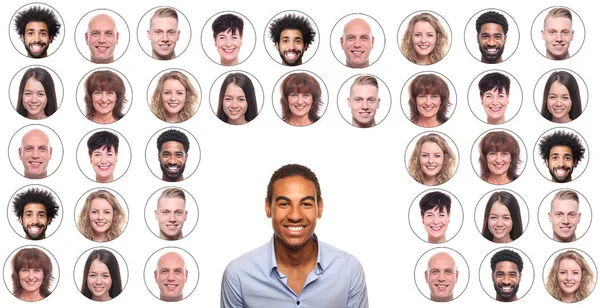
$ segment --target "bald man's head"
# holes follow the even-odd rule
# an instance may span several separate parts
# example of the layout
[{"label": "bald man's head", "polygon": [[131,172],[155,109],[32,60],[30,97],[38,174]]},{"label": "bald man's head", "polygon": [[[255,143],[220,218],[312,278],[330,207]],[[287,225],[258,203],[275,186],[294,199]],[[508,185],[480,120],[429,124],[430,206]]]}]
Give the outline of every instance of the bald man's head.
[{"label": "bald man's head", "polygon": [[164,301],[173,302],[178,301],[183,299],[183,289],[186,282],[187,282],[188,272],[185,265],[185,261],[182,256],[175,252],[167,252],[158,259],[156,270],[154,272],[154,278],[158,285],[160,292],[160,299]]},{"label": "bald man's head", "polygon": [[430,299],[437,302],[445,302],[453,300],[453,290],[458,277],[458,271],[456,268],[456,264],[452,256],[445,252],[440,252],[432,256],[429,260],[427,269],[425,272],[425,277],[430,289]]},{"label": "bald man's head", "polygon": [[88,25],[88,29],[85,35],[86,43],[90,50],[90,61],[99,64],[106,64],[114,61],[114,49],[118,42],[119,34],[117,31],[115,21],[109,15],[103,14],[99,14],[91,19]]},{"label": "bald man's head", "polygon": [[19,157],[23,164],[24,168],[24,177],[31,179],[41,179],[46,177],[48,164],[52,156],[52,148],[50,144],[48,135],[41,130],[37,129],[33,129],[25,134],[22,139],[21,145],[19,148]]},{"label": "bald man's head", "polygon": [[343,35],[340,40],[342,48],[344,51],[346,58],[346,66],[354,68],[363,68],[369,66],[369,56],[374,44],[374,38],[369,23],[362,19],[358,18],[351,20],[345,25]]}]

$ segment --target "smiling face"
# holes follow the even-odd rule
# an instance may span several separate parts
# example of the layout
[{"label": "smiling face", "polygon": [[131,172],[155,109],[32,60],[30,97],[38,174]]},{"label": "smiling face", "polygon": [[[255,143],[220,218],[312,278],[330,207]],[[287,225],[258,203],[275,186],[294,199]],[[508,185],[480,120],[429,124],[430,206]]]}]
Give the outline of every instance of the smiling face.
[{"label": "smiling face", "polygon": [[422,93],[418,94],[415,100],[417,105],[417,109],[419,114],[419,121],[428,121],[432,119],[436,120],[437,115],[439,111],[441,103],[441,96],[438,94],[426,94]]},{"label": "smiling face", "polygon": [[548,215],[548,218],[552,225],[553,235],[553,239],[560,242],[571,242],[576,240],[576,230],[581,218],[581,214],[579,211],[579,203],[574,200],[565,200],[557,199],[552,202],[551,211]]},{"label": "smiling face", "polygon": [[49,35],[48,28],[45,22],[37,21],[32,21],[27,23],[25,27],[25,32],[21,38],[24,44],[25,48],[27,52],[27,56],[31,58],[42,58],[47,56],[47,51],[50,44],[54,38]]},{"label": "smiling face", "polygon": [[436,45],[437,37],[437,33],[435,29],[429,22],[425,21],[419,21],[415,23],[412,34],[412,45],[416,53],[418,59],[417,62],[419,64],[430,64],[428,57],[434,49]]},{"label": "smiling face", "polygon": [[245,115],[248,108],[248,105],[245,94],[242,88],[232,82],[227,87],[224,94],[223,101],[223,110],[228,119],[228,123],[233,124],[243,124],[247,122],[245,119]]},{"label": "smiling face", "polygon": [[157,210],[155,210],[155,217],[159,224],[160,234],[160,239],[173,240],[177,240],[183,238],[182,229],[187,218],[188,211],[185,208],[185,202],[183,199],[175,197],[172,198],[168,197],[160,198],[158,202]]},{"label": "smiling face", "polygon": [[89,270],[87,278],[87,288],[91,291],[92,295],[92,300],[99,301],[105,301],[111,299],[109,292],[112,286],[112,279],[108,267],[103,262],[96,258],[91,264]]},{"label": "smiling face", "polygon": [[374,38],[372,35],[370,25],[365,21],[361,19],[353,19],[345,25],[343,35],[340,40],[342,48],[344,51],[346,58],[346,66],[353,68],[364,68],[369,66],[369,57],[374,44]]},{"label": "smiling face", "polygon": [[52,156],[52,149],[50,146],[48,136],[41,130],[33,129],[35,130],[30,131],[23,136],[21,146],[18,151],[21,162],[22,161],[24,168],[24,177],[31,179],[41,179],[47,176],[48,163]]},{"label": "smiling face", "polygon": [[234,33],[230,28],[228,30],[218,33],[215,39],[215,45],[219,54],[220,58],[220,63],[223,65],[235,65],[239,63],[238,57],[242,43],[242,36],[239,32],[239,29],[236,29]]},{"label": "smiling face", "polygon": [[552,181],[560,183],[571,182],[573,169],[576,165],[574,164],[572,152],[571,148],[567,146],[561,146],[557,145],[550,149],[549,157],[549,161],[546,161],[546,164],[549,170],[552,177]]},{"label": "smiling face", "polygon": [[303,36],[301,31],[297,29],[286,29],[281,32],[280,39],[276,46],[282,60],[282,64],[288,66],[294,66],[302,64],[302,59],[304,52],[308,47],[308,46],[304,44]]},{"label": "smiling face", "polygon": [[184,259],[178,254],[174,252],[169,252],[159,258],[156,269],[154,272],[154,278],[158,285],[160,292],[160,299],[169,302],[175,302],[183,299],[183,289],[188,277],[188,271],[186,268]]},{"label": "smiling face", "polygon": [[450,222],[450,215],[447,211],[447,208],[445,207],[440,210],[439,206],[426,211],[423,215],[422,221],[426,231],[428,235],[428,243],[442,243],[446,241],[446,233],[448,226]]},{"label": "smiling face", "polygon": [[100,198],[96,198],[91,201],[88,217],[89,215],[89,220],[92,231],[92,236],[93,238],[106,236],[106,232],[110,229],[114,220],[114,210],[112,206],[106,199]]},{"label": "smiling face", "polygon": [[180,81],[173,79],[168,79],[164,81],[163,90],[161,96],[162,103],[165,111],[165,119],[174,118],[178,118],[179,113],[184,107],[186,102],[187,92],[185,87]]},{"label": "smiling face", "polygon": [[162,144],[161,150],[158,156],[162,172],[162,179],[166,181],[172,182],[181,181],[184,179],[183,174],[187,160],[187,153],[185,153],[184,146],[180,142],[174,141],[168,141]]},{"label": "smiling face", "polygon": [[557,275],[558,284],[561,291],[561,297],[564,298],[574,297],[580,286],[583,278],[583,271],[581,267],[574,259],[567,258],[560,261],[558,268]]},{"label": "smiling face", "polygon": [[568,90],[565,85],[564,85],[558,81],[554,81],[551,85],[549,92],[548,91],[547,107],[552,116],[552,121],[556,123],[567,123],[571,121],[569,114],[572,107],[572,103],[569,91]]},{"label": "smiling face", "polygon": [[24,206],[23,212],[23,216],[19,220],[22,225],[26,235],[26,239],[35,240],[44,239],[46,236],[45,231],[46,233],[47,225],[52,221],[48,220],[48,219],[45,205],[40,203],[30,203]]},{"label": "smiling face", "polygon": [[481,96],[481,101],[487,116],[487,122],[491,124],[503,124],[505,121],[505,116],[506,108],[509,103],[509,95],[504,87],[500,93],[496,87],[494,89],[486,91]]},{"label": "smiling face", "polygon": [[42,268],[21,268],[18,273],[19,277],[19,281],[22,288],[24,292],[37,294],[38,297],[41,298],[40,289],[44,279],[44,274]]},{"label": "smiling face", "polygon": [[380,103],[380,99],[378,96],[378,88],[372,85],[355,85],[351,87],[350,96],[348,99],[348,104],[351,110],[352,118],[352,125],[359,127],[370,127],[375,126],[375,115]]},{"label": "smiling face", "polygon": [[27,112],[27,118],[32,119],[42,119],[47,117],[44,112],[47,104],[47,99],[46,92],[41,82],[36,79],[32,77],[27,80],[22,95],[22,102],[23,106]]},{"label": "smiling face", "polygon": [[100,148],[93,151],[90,156],[90,162],[96,175],[96,182],[102,183],[106,183],[114,181],[114,172],[118,158],[118,152],[117,154],[113,146],[109,150],[105,147]]},{"label": "smiling face", "polygon": [[453,290],[458,278],[458,271],[454,260],[448,253],[438,253],[431,257],[428,263],[428,267],[425,273],[425,278],[430,290],[430,299],[436,302],[445,302],[453,300]]},{"label": "smiling face", "polygon": [[517,300],[517,293],[521,279],[521,274],[519,271],[516,263],[509,261],[502,261],[497,263],[495,268],[492,274],[492,278],[494,283],[494,287],[496,291],[496,299],[500,301],[507,302],[513,301]]},{"label": "smiling face", "polygon": [[317,193],[315,185],[313,182],[301,176],[292,176],[276,180],[273,184],[273,195],[272,200],[265,200],[265,209],[267,217],[272,219],[272,225],[277,241],[282,244],[288,249],[293,250],[297,250],[307,245],[313,237],[317,222],[317,218],[321,218],[323,207],[322,199],[317,203]]},{"label": "smiling face", "polygon": [[178,29],[178,20],[171,17],[155,17],[151,19],[150,30],[147,31],[148,39],[151,40],[152,52],[152,58],[162,60],[167,60],[175,58],[175,48],[180,36],[180,32]]},{"label": "smiling face", "polygon": [[512,161],[512,156],[510,152],[495,152],[489,151],[486,156],[487,166],[490,171],[490,177],[508,177],[507,173],[509,168]]},{"label": "smiling face", "polygon": [[297,118],[299,119],[304,118],[308,118],[311,107],[313,103],[313,98],[311,93],[298,93],[292,92],[288,97],[289,108],[291,112],[291,118]]},{"label": "smiling face", "polygon": [[85,34],[85,39],[90,51],[90,61],[97,64],[106,64],[114,61],[114,51],[118,42],[119,34],[116,30],[116,26],[114,20],[106,14],[100,14],[91,19],[88,25],[88,30]]},{"label": "smiling face", "polygon": [[507,37],[504,33],[501,25],[494,23],[487,23],[482,25],[480,32],[477,36],[478,43],[481,54],[481,61],[485,63],[498,63],[502,62],[502,54],[504,50],[504,46],[506,42]]},{"label": "smiling face", "polygon": [[424,175],[424,184],[429,185],[435,185],[439,184],[437,179],[437,175],[439,174],[443,167],[444,159],[444,153],[441,147],[437,143],[431,142],[425,142],[421,147],[419,155],[419,164]]},{"label": "smiling face", "polygon": [[542,37],[545,41],[546,53],[546,57],[555,60],[561,60],[569,58],[569,47],[574,35],[574,31],[572,29],[572,20],[566,17],[547,17],[544,23],[544,28],[542,31]]},{"label": "smiling face", "polygon": [[113,90],[107,90],[103,91],[99,90],[94,90],[92,93],[92,101],[93,107],[95,111],[95,115],[102,118],[107,117],[113,117],[113,110],[115,106],[117,99],[117,93]]},{"label": "smiling face", "polygon": [[506,205],[502,204],[500,201],[496,201],[492,206],[488,218],[488,228],[491,233],[493,237],[493,242],[498,243],[508,243],[513,241],[510,237],[510,233],[513,227],[513,223],[511,215],[509,210]]}]

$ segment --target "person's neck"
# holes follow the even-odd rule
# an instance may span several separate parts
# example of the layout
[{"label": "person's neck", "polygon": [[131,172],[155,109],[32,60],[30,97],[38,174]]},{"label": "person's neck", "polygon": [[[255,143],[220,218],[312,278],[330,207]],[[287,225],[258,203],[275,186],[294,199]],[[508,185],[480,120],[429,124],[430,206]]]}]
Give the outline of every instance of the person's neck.
[{"label": "person's neck", "polygon": [[230,117],[227,122],[228,124],[237,125],[246,124],[247,122],[245,118],[245,117],[242,116],[235,120],[232,120]]},{"label": "person's neck", "polygon": [[47,116],[42,112],[38,112],[38,113],[33,115],[28,113],[27,118],[35,120],[38,120],[47,118]]},{"label": "person's neck", "polygon": [[153,51],[152,56],[152,58],[160,60],[170,60],[175,58],[176,57],[174,52],[170,54],[163,57]]},{"label": "person's neck", "polygon": [[353,118],[352,124],[353,126],[361,128],[366,128],[373,127],[375,126],[375,122],[374,119],[371,121],[367,123],[364,123],[364,124],[354,120]]},{"label": "person's neck", "polygon": [[176,182],[183,181],[184,179],[183,175],[182,175],[175,179],[174,180],[164,175],[162,176],[162,180],[169,182]]},{"label": "person's neck", "polygon": [[558,118],[552,117],[552,122],[557,123],[568,123],[572,121],[570,118],[568,113],[562,117]]},{"label": "person's neck", "polygon": [[576,238],[576,234],[574,234],[568,238],[563,238],[559,237],[555,234],[553,234],[553,240],[557,241],[558,242],[567,243],[575,241],[577,237]]},{"label": "person's neck", "polygon": [[505,117],[503,116],[500,118],[487,118],[487,123],[490,124],[504,124],[505,122]]},{"label": "person's neck", "polygon": [[181,233],[174,235],[176,236],[171,237],[162,232],[160,232],[160,238],[164,240],[178,240],[183,238],[183,234]]},{"label": "person's neck", "polygon": [[92,295],[92,300],[97,301],[107,301],[112,299],[109,294],[108,292],[106,293],[105,293],[101,296],[97,297],[99,296]]},{"label": "person's neck", "polygon": [[496,296],[496,300],[503,302],[512,302],[517,300],[518,298],[516,294],[514,296],[508,299],[505,299],[498,295]]},{"label": "person's neck", "polygon": [[306,116],[300,117],[291,116],[287,122],[289,124],[295,126],[305,126],[309,125],[313,123],[309,118],[308,113]]},{"label": "person's neck", "polygon": [[169,123],[179,123],[180,121],[179,115],[177,114],[165,114],[165,121]]},{"label": "person's neck", "polygon": [[318,252],[318,245],[313,237],[300,247],[296,248],[291,248],[285,245],[282,240],[275,236],[274,247],[275,245],[275,256],[277,261],[278,267],[293,268],[300,268],[306,266],[315,266],[316,264]]},{"label": "person's neck", "polygon": [[495,243],[508,243],[512,242],[512,239],[510,238],[510,234],[507,234],[507,235],[501,238],[498,238],[494,237],[492,241]]},{"label": "person's neck", "polygon": [[102,177],[96,176],[96,182],[101,183],[109,183],[114,181],[114,175],[112,174],[108,177]]},{"label": "person's neck", "polygon": [[38,289],[34,291],[27,291],[23,289],[19,297],[22,300],[29,302],[33,302],[38,301],[44,299],[44,298],[41,294],[39,289]]},{"label": "person's neck", "polygon": [[91,62],[95,64],[108,64],[114,62],[114,55],[113,57],[105,59],[99,59],[95,58],[91,59]]},{"label": "person's neck", "polygon": [[105,242],[109,241],[109,239],[106,233],[99,233],[92,231],[92,241],[97,242]]},{"label": "person's neck", "polygon": [[561,302],[570,303],[576,302],[577,301],[575,297],[575,293],[566,293],[562,291],[561,292]]},{"label": "person's neck", "polygon": [[109,114],[95,114],[92,119],[93,122],[100,124],[108,124],[113,123],[117,120],[113,117],[112,113],[107,113]]},{"label": "person's neck", "polygon": [[429,186],[434,186],[440,184],[436,176],[427,177],[427,176],[423,178],[423,184]]},{"label": "person's neck", "polygon": [[428,65],[432,64],[430,59],[428,55],[423,56],[419,55],[421,56],[417,56],[415,60],[416,62],[414,63],[421,65]]},{"label": "person's neck", "polygon": [[436,117],[431,117],[427,118],[419,117],[419,118],[416,124],[419,126],[428,128],[435,127],[439,126],[440,124]]},{"label": "person's neck", "polygon": [[229,60],[221,59],[221,65],[227,66],[231,66],[239,64],[239,61],[237,56],[236,58]]},{"label": "person's neck", "polygon": [[559,57],[557,57],[548,52],[546,52],[546,56],[548,59],[555,60],[564,60],[569,58],[570,56],[568,52],[564,55]]},{"label": "person's neck", "polygon": [[494,64],[501,63],[503,61],[501,56],[500,58],[499,58],[494,61],[489,61],[483,57],[481,58],[481,62],[490,64]]},{"label": "person's neck", "polygon": [[504,173],[500,175],[489,175],[486,181],[491,184],[506,184],[511,182],[506,173]]},{"label": "person's neck", "polygon": [[438,244],[446,242],[446,237],[444,234],[444,236],[436,238],[430,237],[428,235],[428,243]]}]

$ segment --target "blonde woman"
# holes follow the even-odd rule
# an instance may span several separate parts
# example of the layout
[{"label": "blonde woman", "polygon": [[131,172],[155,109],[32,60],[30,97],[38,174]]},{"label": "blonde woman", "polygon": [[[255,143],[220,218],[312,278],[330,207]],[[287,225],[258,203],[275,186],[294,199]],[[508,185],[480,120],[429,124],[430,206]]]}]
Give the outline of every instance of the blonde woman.
[{"label": "blonde woman", "polygon": [[77,226],[82,235],[91,240],[97,242],[105,242],[110,241],[118,237],[122,232],[127,220],[125,212],[114,195],[105,190],[99,190],[91,193],[86,199],[85,203],[78,217]]}]

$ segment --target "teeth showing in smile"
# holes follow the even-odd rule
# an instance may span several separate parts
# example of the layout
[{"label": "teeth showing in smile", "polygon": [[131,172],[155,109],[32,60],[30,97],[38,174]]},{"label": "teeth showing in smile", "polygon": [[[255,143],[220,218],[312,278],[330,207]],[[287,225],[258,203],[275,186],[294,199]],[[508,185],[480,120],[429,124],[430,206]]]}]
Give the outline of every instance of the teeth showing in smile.
[{"label": "teeth showing in smile", "polygon": [[498,50],[498,49],[494,47],[495,48],[493,48],[487,47],[489,48],[485,48],[485,49],[488,53],[495,54]]},{"label": "teeth showing in smile", "polygon": [[36,52],[41,52],[43,49],[45,45],[46,44],[30,44],[29,46],[31,50],[31,51]]},{"label": "teeth showing in smile", "polygon": [[222,49],[224,52],[230,54],[228,53],[233,53],[235,50],[235,48],[231,48],[233,49]]},{"label": "teeth showing in smile", "polygon": [[501,110],[503,108],[501,107],[490,107],[489,109],[493,112],[497,112]]},{"label": "teeth showing in smile", "polygon": [[303,229],[305,227],[299,226],[287,226],[289,227],[286,227],[292,231],[299,231]]}]

